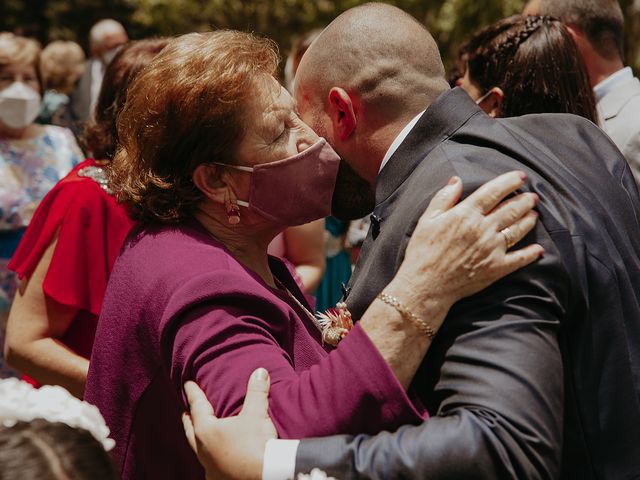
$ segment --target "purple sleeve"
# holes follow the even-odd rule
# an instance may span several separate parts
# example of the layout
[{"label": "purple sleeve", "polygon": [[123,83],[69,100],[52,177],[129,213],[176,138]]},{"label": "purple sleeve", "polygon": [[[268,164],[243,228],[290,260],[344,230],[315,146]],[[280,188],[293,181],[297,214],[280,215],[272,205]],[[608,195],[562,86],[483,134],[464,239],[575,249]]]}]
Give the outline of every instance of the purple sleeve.
[{"label": "purple sleeve", "polygon": [[250,310],[264,312],[260,317],[248,315],[246,306],[242,310],[213,305],[201,306],[182,316],[177,327],[169,355],[171,377],[178,391],[182,392],[183,382],[194,379],[206,393],[219,417],[237,415],[242,405],[249,376],[254,369],[264,366],[270,373],[271,381],[270,400],[270,414],[281,438],[300,438],[341,433],[374,433],[383,430],[394,430],[404,424],[421,422],[426,416],[426,411],[419,402],[412,402],[364,331],[357,325],[339,347],[309,369],[301,372],[295,372],[290,356],[278,343],[273,333],[289,326],[263,320],[276,312],[265,300],[261,305],[252,298],[245,303],[255,302]]}]

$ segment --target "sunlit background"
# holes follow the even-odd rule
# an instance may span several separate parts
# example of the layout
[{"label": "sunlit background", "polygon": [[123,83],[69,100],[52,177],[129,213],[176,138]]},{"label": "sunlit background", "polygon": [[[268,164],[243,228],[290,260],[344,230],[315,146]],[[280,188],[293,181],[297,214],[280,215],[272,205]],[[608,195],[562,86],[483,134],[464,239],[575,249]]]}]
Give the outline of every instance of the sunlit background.
[{"label": "sunlit background", "polygon": [[[287,51],[295,37],[313,28],[324,26],[344,10],[366,2],[357,0],[27,0],[0,0],[0,29],[35,37],[44,44],[52,40],[75,40],[87,49],[87,33],[96,20],[107,17],[113,18],[125,25],[132,39],[156,35],[175,35],[193,31],[203,31],[215,28],[234,28],[262,33],[277,41],[283,52]],[[445,62],[450,65],[460,44],[475,30],[500,18],[519,12],[526,0],[398,0],[386,2],[404,9],[426,24],[438,40]],[[627,62],[638,71],[640,67],[640,0],[619,0],[626,14],[626,42]]]}]

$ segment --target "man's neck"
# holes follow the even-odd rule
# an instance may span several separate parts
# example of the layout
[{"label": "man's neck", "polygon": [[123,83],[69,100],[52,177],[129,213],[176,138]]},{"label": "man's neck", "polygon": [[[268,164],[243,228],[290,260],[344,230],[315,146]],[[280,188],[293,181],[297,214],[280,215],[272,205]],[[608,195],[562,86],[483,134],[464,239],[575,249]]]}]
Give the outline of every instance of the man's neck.
[{"label": "man's neck", "polygon": [[604,81],[612,75],[624,68],[624,63],[620,58],[610,59],[603,58],[593,51],[584,59],[592,88]]},{"label": "man's neck", "polygon": [[378,167],[378,173],[382,170],[409,134],[413,129],[423,114],[425,110],[422,110],[411,118],[411,119],[405,122],[403,121],[404,125],[394,138],[387,148],[387,149],[381,163]]}]

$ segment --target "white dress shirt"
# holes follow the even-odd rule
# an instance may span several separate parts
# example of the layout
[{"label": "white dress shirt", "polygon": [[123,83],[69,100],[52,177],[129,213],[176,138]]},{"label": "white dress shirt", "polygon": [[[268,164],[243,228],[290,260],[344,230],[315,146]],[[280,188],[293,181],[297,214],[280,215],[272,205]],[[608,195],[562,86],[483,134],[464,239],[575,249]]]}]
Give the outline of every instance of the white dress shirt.
[{"label": "white dress shirt", "polygon": [[[274,439],[267,442],[263,459],[263,465],[262,480],[292,480],[295,474],[295,461],[300,440],[284,440]],[[397,136],[391,144],[382,160],[379,170],[380,173],[384,167],[403,142],[425,112],[425,109],[410,121]]]},{"label": "white dress shirt", "polygon": [[383,159],[378,172],[381,172],[384,167],[388,162],[399,147],[404,141],[408,135],[415,126],[426,110],[423,110],[412,119],[403,129],[394,140],[388,149]]},{"label": "white dress shirt", "polygon": [[610,92],[616,89],[618,85],[627,81],[633,78],[633,72],[631,67],[625,67],[608,77],[593,88],[596,100],[597,103]]},{"label": "white dress shirt", "polygon": [[94,110],[101,87],[104,74],[104,66],[102,62],[98,59],[93,59],[91,63],[91,74],[90,97],[90,113]]}]

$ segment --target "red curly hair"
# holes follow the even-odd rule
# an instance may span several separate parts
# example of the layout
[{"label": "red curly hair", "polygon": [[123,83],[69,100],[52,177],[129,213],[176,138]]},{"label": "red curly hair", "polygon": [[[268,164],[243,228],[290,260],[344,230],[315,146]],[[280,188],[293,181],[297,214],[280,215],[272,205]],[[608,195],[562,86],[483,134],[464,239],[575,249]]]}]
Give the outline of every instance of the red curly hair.
[{"label": "red curly hair", "polygon": [[245,103],[256,90],[257,80],[266,75],[275,76],[279,60],[276,46],[272,41],[247,33],[222,30],[217,32],[187,34],[172,40],[154,60],[138,74],[130,87],[125,105],[117,120],[119,147],[109,169],[111,183],[119,198],[129,206],[133,217],[144,223],[176,223],[191,217],[202,199],[202,195],[192,182],[192,174],[198,165],[211,162],[234,163],[236,149],[243,136],[245,123],[250,120],[245,117]]}]

